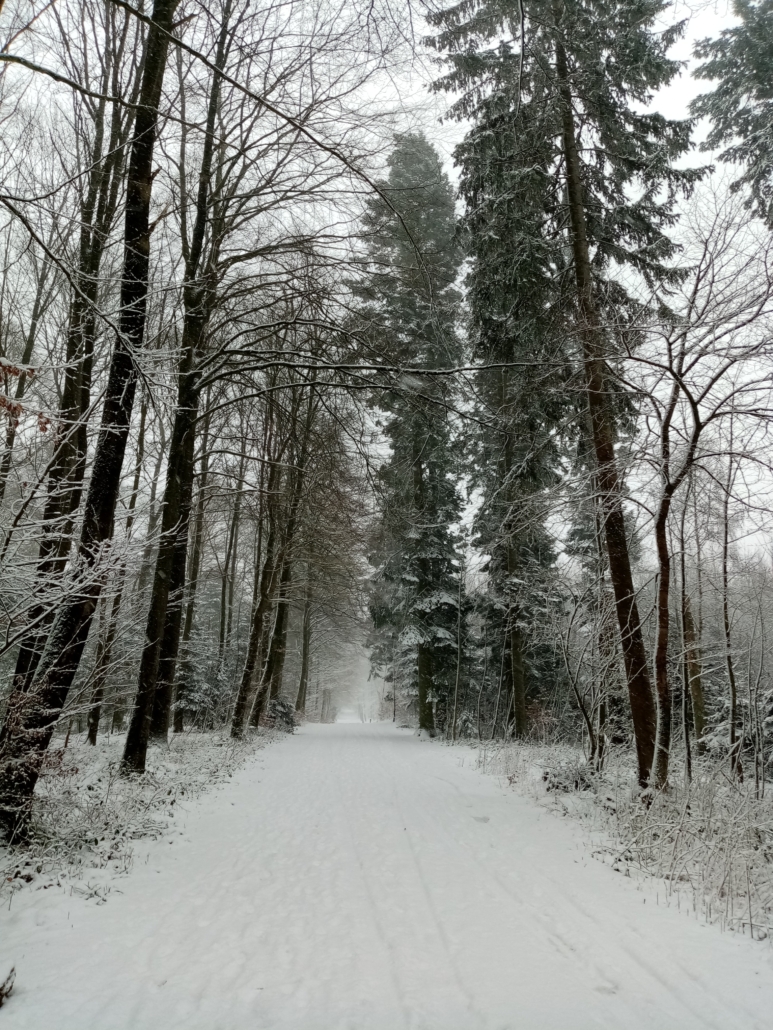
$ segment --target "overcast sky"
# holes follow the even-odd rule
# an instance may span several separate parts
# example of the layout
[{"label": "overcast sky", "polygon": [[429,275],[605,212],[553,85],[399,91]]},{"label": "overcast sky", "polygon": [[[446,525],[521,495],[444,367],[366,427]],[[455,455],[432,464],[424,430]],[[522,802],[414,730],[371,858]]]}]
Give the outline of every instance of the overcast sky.
[{"label": "overcast sky", "polygon": [[694,79],[689,70],[695,63],[692,59],[692,51],[696,41],[707,37],[716,38],[722,29],[733,24],[732,7],[730,0],[710,0],[706,2],[676,0],[674,7],[675,20],[689,19],[685,36],[672,51],[673,57],[687,62],[688,66],[678,78],[658,95],[656,105],[663,114],[671,118],[687,117],[689,102],[698,94],[707,90],[709,83]]}]

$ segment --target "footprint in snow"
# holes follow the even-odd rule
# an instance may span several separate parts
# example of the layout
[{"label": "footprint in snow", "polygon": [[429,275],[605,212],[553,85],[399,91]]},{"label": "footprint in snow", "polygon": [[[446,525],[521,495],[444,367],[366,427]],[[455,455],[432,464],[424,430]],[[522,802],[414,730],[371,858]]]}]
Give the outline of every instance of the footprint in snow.
[{"label": "footprint in snow", "polygon": [[486,816],[473,816],[476,822],[477,821],[481,823],[485,823],[489,822],[490,817]]}]

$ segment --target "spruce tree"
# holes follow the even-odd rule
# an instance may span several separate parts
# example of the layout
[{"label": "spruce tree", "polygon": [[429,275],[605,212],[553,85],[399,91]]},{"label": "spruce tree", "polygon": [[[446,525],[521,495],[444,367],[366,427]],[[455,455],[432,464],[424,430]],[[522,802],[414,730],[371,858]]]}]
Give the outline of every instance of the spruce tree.
[{"label": "spruce tree", "polygon": [[[682,26],[658,32],[655,27],[668,5],[661,0],[473,0],[432,16],[439,31],[433,45],[448,56],[450,71],[436,86],[461,94],[452,111],[474,125],[459,150],[472,233],[486,236],[494,276],[479,301],[489,311],[510,314],[504,330],[519,339],[513,348],[548,369],[549,341],[563,334],[574,355],[595,462],[595,481],[600,503],[636,740],[640,783],[648,784],[655,754],[656,712],[636,597],[623,506],[623,486],[615,450],[617,428],[611,363],[617,331],[634,304],[615,275],[616,268],[628,266],[651,284],[674,279],[669,263],[675,248],[667,236],[678,192],[689,191],[700,172],[675,169],[674,162],[690,145],[690,125],[644,111],[655,89],[671,81],[679,66],[667,55]],[[657,683],[659,726],[666,749],[670,722],[670,692],[660,678]]]},{"label": "spruce tree", "polygon": [[743,165],[744,171],[734,184],[736,188],[746,185],[750,190],[753,206],[768,223],[773,222],[773,0],[735,0],[733,7],[740,24],[724,30],[716,40],[704,39],[696,45],[695,55],[704,61],[695,71],[696,77],[718,82],[713,91],[696,99],[691,106],[695,115],[708,117],[713,124],[703,149],[725,147],[720,156],[722,161]]},{"label": "spruce tree", "polygon": [[374,538],[373,562],[378,567],[370,611],[378,634],[372,657],[374,664],[391,670],[395,662],[401,664],[401,683],[416,693],[419,729],[434,734],[436,702],[444,715],[453,688],[456,663],[459,564],[452,526],[459,518],[460,502],[455,477],[447,382],[430,371],[450,368],[459,361],[460,347],[457,329],[459,298],[455,285],[461,258],[455,238],[454,193],[435,150],[421,134],[399,136],[389,160],[389,177],[381,186],[386,199],[370,200],[365,220],[369,254],[367,273],[358,291],[367,321],[366,334],[372,357],[387,366],[404,370],[394,378],[393,388],[380,393],[377,400],[391,454],[379,472],[380,514]]}]

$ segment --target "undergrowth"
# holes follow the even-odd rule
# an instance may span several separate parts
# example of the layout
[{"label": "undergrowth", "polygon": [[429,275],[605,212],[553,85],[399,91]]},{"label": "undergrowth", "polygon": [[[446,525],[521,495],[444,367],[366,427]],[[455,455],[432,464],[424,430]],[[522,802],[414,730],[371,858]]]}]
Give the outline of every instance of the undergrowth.
[{"label": "undergrowth", "polygon": [[144,775],[127,777],[118,775],[124,740],[123,734],[100,739],[95,747],[83,740],[69,741],[69,745],[50,748],[37,786],[30,838],[26,845],[12,848],[0,846],[0,898],[10,905],[14,893],[26,886],[41,889],[68,885],[72,893],[101,902],[114,887],[110,882],[116,873],[128,873],[133,863],[135,841],[145,838],[156,838],[172,831],[180,809],[205,791],[229,779],[251,754],[270,740],[274,732],[265,730],[236,742],[223,732],[174,734],[168,746],[151,745]]}]

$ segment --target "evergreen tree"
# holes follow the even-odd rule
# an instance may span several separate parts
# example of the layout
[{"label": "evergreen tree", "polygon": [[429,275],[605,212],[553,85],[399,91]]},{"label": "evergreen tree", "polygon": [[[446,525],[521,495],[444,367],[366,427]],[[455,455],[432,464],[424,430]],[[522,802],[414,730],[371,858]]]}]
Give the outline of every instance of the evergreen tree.
[{"label": "evergreen tree", "polygon": [[457,655],[458,579],[460,568],[452,526],[459,518],[460,504],[452,454],[452,429],[448,415],[448,386],[444,378],[421,370],[444,370],[458,363],[460,347],[456,324],[460,297],[454,286],[461,260],[455,237],[454,195],[434,147],[421,135],[399,136],[389,160],[389,177],[381,187],[390,204],[379,198],[369,202],[365,223],[369,236],[369,259],[366,282],[357,289],[368,320],[367,336],[372,356],[385,365],[402,369],[392,388],[379,395],[377,402],[383,413],[383,430],[392,452],[380,471],[380,520],[374,539],[373,562],[378,568],[370,610],[378,636],[373,648],[373,662],[392,678],[393,666],[400,664],[400,681],[417,697],[419,729],[434,733],[437,701],[444,717],[454,687]]},{"label": "evergreen tree", "polygon": [[[440,31],[434,45],[449,56],[450,72],[436,85],[462,94],[453,111],[474,124],[459,152],[473,233],[486,236],[492,272],[479,301],[500,319],[507,311],[511,335],[521,336],[520,355],[531,353],[544,370],[557,332],[573,350],[595,462],[594,478],[603,513],[603,524],[635,731],[640,783],[647,784],[655,755],[655,705],[635,592],[622,500],[622,482],[615,452],[617,426],[612,394],[615,337],[634,303],[614,275],[617,267],[628,266],[650,283],[672,281],[676,274],[668,266],[675,249],[665,232],[675,218],[674,205],[678,191],[688,191],[700,172],[674,169],[674,162],[689,146],[689,123],[670,121],[655,113],[642,113],[654,90],[672,80],[679,67],[667,54],[681,26],[658,32],[655,27],[668,5],[660,0],[473,0],[432,16]],[[667,755],[671,695],[662,676],[657,681],[659,724]]]},{"label": "evergreen tree", "polygon": [[694,114],[711,118],[712,127],[703,149],[710,149],[725,146],[721,160],[742,165],[745,169],[734,185],[749,186],[754,207],[769,223],[773,223],[773,73],[773,0],[734,0],[733,9],[741,23],[723,31],[717,40],[702,40],[695,48],[695,55],[705,62],[694,72],[698,78],[718,81],[714,91],[696,99],[691,106]]}]

